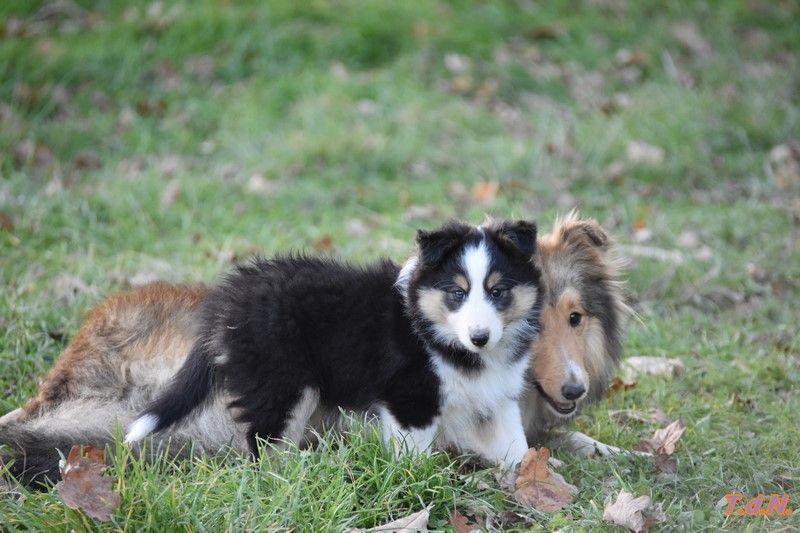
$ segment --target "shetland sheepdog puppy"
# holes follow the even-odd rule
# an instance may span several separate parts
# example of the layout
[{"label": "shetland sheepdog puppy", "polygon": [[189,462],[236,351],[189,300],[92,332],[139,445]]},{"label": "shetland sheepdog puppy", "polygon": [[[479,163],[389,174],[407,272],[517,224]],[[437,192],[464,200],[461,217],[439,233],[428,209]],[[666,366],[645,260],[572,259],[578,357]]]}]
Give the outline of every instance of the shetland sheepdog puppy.
[{"label": "shetland sheepdog puppy", "polygon": [[232,271],[205,299],[196,338],[188,357],[170,384],[129,428],[125,441],[131,443],[179,423],[220,393],[228,396],[236,420],[245,425],[250,452],[258,453],[257,439],[300,443],[313,413],[320,407],[378,412],[385,440],[397,451],[428,451],[435,442],[475,452],[491,462],[510,465],[520,462],[527,448],[518,402],[523,390],[529,347],[537,328],[540,273],[532,260],[536,244],[536,226],[529,221],[489,223],[479,227],[453,222],[433,232],[418,232],[418,252],[403,268],[387,260],[359,267],[331,259],[297,256],[257,259]]},{"label": "shetland sheepdog puppy", "polygon": [[[600,399],[607,389],[621,359],[625,321],[633,312],[627,304],[621,280],[622,262],[616,253],[612,241],[600,225],[592,219],[582,219],[573,213],[557,219],[551,232],[540,236],[535,261],[542,274],[542,305],[540,315],[540,334],[531,347],[528,377],[530,384],[521,400],[528,443],[538,444],[550,435],[553,428],[566,425],[582,406]],[[598,453],[603,455],[617,450],[576,432],[564,434],[561,444],[573,452],[585,455]]]}]

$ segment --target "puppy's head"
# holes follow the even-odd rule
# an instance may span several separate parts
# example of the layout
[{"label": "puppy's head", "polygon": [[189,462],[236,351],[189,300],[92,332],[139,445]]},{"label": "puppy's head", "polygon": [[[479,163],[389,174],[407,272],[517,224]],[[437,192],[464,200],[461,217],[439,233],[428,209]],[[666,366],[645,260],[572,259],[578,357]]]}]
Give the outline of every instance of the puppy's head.
[{"label": "puppy's head", "polygon": [[610,253],[611,243],[609,237],[596,221],[589,219],[579,219],[574,214],[557,221],[552,233],[541,236],[536,261],[542,272],[543,301],[540,316],[541,331],[532,348],[531,355],[530,377],[539,393],[546,399],[552,413],[559,417],[568,417],[574,414],[579,404],[588,398],[596,398],[604,392],[609,379],[613,376],[621,350],[622,320],[628,312],[619,280],[620,266]]},{"label": "puppy's head", "polygon": [[459,223],[451,223],[435,231],[420,231],[417,236],[418,250],[407,291],[409,306],[423,332],[428,334],[436,344],[467,351],[473,354],[484,355],[490,353],[513,327],[530,327],[538,297],[539,272],[531,260],[536,248],[536,225],[525,221],[489,222],[480,227]]}]

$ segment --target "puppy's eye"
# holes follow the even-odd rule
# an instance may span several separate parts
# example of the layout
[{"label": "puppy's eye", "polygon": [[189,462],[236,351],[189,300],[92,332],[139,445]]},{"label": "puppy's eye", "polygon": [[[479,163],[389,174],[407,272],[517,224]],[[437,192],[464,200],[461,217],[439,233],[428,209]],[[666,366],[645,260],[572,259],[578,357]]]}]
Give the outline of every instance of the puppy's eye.
[{"label": "puppy's eye", "polygon": [[582,314],[576,312],[572,312],[569,316],[569,325],[572,327],[577,327],[581,323],[583,315],[580,315]]},{"label": "puppy's eye", "polygon": [[507,289],[500,288],[494,287],[496,288],[491,289],[489,294],[493,299],[497,299],[501,298],[504,294],[506,290]]},{"label": "puppy's eye", "polygon": [[466,292],[462,289],[455,289],[451,291],[450,290],[450,294],[455,301],[463,301],[466,296]]}]

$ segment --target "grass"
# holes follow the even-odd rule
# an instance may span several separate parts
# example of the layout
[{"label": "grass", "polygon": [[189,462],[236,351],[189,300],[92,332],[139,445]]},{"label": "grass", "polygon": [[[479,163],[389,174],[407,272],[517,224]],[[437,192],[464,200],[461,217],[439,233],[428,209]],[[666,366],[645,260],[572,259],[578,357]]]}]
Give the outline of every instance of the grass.
[{"label": "grass", "polygon": [[[9,0],[0,5],[0,410],[12,410],[36,390],[36,378],[48,368],[80,323],[81,315],[104,295],[145,277],[211,281],[237,257],[292,248],[321,249],[360,261],[386,254],[400,261],[410,251],[415,227],[432,227],[452,215],[478,221],[486,214],[535,218],[546,228],[555,214],[575,207],[601,221],[633,256],[628,282],[642,321],[630,325],[625,352],[681,357],[687,374],[671,381],[650,378],[582,413],[573,426],[607,443],[632,448],[655,427],[617,424],[607,417],[608,409],[659,407],[688,428],[677,449],[678,475],[662,476],[636,458],[585,460],[554,452],[564,462],[561,473],[581,490],[575,504],[554,515],[525,511],[542,530],[613,529],[601,520],[604,503],[623,488],[663,503],[671,527],[691,530],[800,528],[796,517],[725,517],[718,503],[726,493],[788,492],[797,506],[800,428],[790,417],[800,409],[800,314],[799,179],[770,160],[770,149],[799,137],[797,2],[666,2],[600,1],[508,2],[347,0],[339,2],[195,2],[182,4],[103,1],[71,3]],[[206,458],[180,464],[132,465],[121,455],[113,472],[124,501],[110,523],[98,524],[63,506],[55,493],[25,493],[22,499],[0,498],[4,529],[238,530],[366,528],[432,504],[431,527],[444,529],[451,510],[479,515],[517,507],[500,492],[488,471],[469,472],[461,459],[438,454],[420,461],[392,461],[368,429],[341,443],[331,436],[317,453],[291,451],[258,465],[236,458]],[[651,164],[633,162],[625,155],[631,140],[662,147],[664,158]],[[469,191],[479,182],[497,182],[500,190],[487,204],[476,201]],[[636,251],[642,245],[681,254],[681,263],[643,257]],[[698,35],[676,38],[675,25],[689,20]]]}]

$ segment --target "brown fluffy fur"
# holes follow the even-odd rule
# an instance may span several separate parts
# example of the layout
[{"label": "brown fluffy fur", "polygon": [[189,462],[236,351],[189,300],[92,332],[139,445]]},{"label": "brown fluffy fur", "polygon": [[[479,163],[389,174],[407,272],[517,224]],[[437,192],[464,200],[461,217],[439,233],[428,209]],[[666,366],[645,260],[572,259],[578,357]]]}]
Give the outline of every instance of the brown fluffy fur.
[{"label": "brown fluffy fur", "polygon": [[[206,292],[203,286],[185,286],[156,282],[138,289],[113,295],[93,309],[88,315],[79,331],[40,383],[38,394],[23,406],[22,420],[39,415],[47,409],[74,398],[106,397],[111,398],[119,397],[121,384],[131,387],[153,387],[169,378],[173,371],[179,367],[191,347],[196,319],[196,310]],[[152,366],[158,372],[149,372]]]},{"label": "brown fluffy fur", "polygon": [[[622,261],[617,257],[611,239],[595,220],[579,218],[574,212],[565,217],[557,219],[551,232],[538,239],[537,264],[542,270],[544,294],[540,319],[542,330],[532,347],[529,379],[533,383],[537,382],[547,395],[559,402],[566,401],[560,391],[568,375],[567,362],[570,358],[584,373],[587,393],[578,403],[578,407],[599,399],[605,391],[616,370],[621,353],[624,321],[632,313],[627,304],[620,278],[623,271]],[[530,443],[542,442],[552,427],[566,424],[570,418],[556,415],[539,392],[532,386],[522,401],[527,436]],[[608,302],[608,308],[601,311],[616,318],[611,325],[586,309],[592,299]],[[568,320],[572,312],[580,313],[584,317],[579,327],[570,327]]]}]

